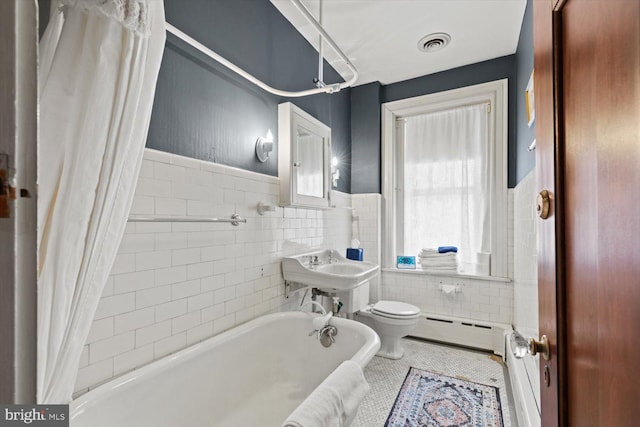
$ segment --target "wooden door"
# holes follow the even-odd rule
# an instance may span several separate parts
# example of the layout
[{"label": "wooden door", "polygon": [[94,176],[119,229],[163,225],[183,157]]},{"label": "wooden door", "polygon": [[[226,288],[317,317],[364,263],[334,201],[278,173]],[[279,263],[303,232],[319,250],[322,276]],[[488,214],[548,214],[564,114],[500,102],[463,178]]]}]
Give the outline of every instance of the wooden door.
[{"label": "wooden door", "polygon": [[541,383],[543,425],[600,426],[635,426],[639,424],[637,412],[640,402],[640,291],[640,123],[640,0],[558,0],[534,2],[535,76],[538,154],[537,165],[540,189],[548,188],[553,194],[553,216],[539,223],[540,333],[549,335],[552,345],[550,388]]}]

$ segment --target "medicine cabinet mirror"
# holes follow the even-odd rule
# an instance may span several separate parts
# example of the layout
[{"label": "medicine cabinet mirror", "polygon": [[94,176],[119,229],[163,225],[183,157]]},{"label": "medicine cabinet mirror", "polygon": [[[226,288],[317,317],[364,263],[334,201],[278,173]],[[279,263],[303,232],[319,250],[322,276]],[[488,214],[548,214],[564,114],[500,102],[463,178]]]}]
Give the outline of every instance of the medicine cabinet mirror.
[{"label": "medicine cabinet mirror", "polygon": [[278,106],[278,137],[279,141],[278,166],[280,182],[280,197],[281,205],[286,206],[315,207],[331,207],[330,169],[331,129],[327,126],[292,103],[283,103]]}]

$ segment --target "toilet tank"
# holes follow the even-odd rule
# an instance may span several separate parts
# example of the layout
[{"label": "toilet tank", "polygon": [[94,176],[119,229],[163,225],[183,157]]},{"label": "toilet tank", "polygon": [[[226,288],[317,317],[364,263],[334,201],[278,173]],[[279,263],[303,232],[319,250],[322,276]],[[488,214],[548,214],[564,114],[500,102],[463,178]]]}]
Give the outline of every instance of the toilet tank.
[{"label": "toilet tank", "polygon": [[352,290],[336,293],[343,305],[340,312],[346,314],[351,314],[356,312],[367,306],[369,302],[370,281],[366,281]]}]

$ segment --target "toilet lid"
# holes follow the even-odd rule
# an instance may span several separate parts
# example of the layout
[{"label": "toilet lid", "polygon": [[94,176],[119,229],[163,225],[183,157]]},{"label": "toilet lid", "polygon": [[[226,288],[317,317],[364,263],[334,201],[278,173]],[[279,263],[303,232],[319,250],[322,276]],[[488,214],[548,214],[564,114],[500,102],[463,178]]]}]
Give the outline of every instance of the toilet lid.
[{"label": "toilet lid", "polygon": [[420,311],[418,307],[406,303],[394,301],[380,301],[374,305],[371,310],[373,313],[377,313],[382,315],[398,317],[407,317],[419,315]]}]

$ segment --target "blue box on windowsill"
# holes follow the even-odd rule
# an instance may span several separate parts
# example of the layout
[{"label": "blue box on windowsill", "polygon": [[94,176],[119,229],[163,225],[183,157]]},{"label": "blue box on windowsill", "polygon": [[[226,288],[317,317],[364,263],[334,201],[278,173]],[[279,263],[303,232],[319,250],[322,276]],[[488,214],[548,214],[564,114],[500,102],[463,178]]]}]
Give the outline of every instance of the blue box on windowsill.
[{"label": "blue box on windowsill", "polygon": [[400,269],[416,269],[416,257],[414,256],[397,256],[397,268]]},{"label": "blue box on windowsill", "polygon": [[363,261],[363,249],[361,248],[347,248],[346,253],[346,258],[352,260],[359,261]]}]

